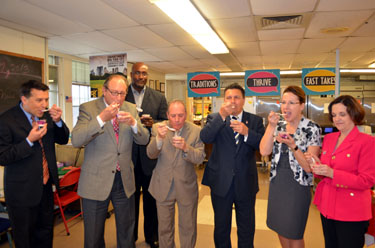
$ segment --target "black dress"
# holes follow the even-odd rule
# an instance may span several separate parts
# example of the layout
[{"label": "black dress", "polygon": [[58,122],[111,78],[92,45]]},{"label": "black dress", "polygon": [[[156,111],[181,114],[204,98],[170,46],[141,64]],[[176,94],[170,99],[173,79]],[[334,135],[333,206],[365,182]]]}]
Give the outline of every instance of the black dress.
[{"label": "black dress", "polygon": [[288,153],[289,149],[286,144],[282,144],[280,159],[277,166],[277,172],[275,178],[270,182],[267,215],[267,225],[269,228],[285,238],[298,240],[299,239],[303,239],[305,228],[308,216],[311,199],[311,191],[310,186],[301,186],[294,178],[294,174],[290,167]]}]

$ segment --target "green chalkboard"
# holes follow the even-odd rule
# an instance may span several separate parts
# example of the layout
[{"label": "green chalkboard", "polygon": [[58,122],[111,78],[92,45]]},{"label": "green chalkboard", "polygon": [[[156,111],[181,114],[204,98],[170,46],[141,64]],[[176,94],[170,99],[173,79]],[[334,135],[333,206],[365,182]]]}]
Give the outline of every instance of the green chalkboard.
[{"label": "green chalkboard", "polygon": [[15,106],[20,100],[19,93],[19,89],[21,84],[31,79],[43,81],[43,69],[44,59],[40,58],[33,57],[12,53],[0,50],[0,114],[11,107]]}]

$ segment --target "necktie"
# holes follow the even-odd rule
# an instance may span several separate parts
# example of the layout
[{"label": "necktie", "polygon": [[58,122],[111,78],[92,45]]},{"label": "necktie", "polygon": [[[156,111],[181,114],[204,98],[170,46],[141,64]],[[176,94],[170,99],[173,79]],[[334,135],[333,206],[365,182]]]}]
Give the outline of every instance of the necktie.
[{"label": "necktie", "polygon": [[[240,136],[239,138],[240,133],[239,135],[239,133],[234,131],[235,144],[238,145],[239,141]],[[232,120],[237,120],[237,117],[236,116],[232,116]]]},{"label": "necktie", "polygon": [[[115,134],[117,143],[118,145],[119,139],[119,124],[117,116],[113,119],[113,127]],[[116,166],[116,170],[119,171],[120,171],[120,169],[119,162],[117,162]]]},{"label": "necktie", "polygon": [[[37,140],[39,141],[42,151],[42,155],[43,161],[42,159],[43,171],[43,184],[46,184],[49,178],[49,176],[48,163],[46,159],[45,152],[42,141],[41,139]],[[31,119],[34,125],[35,120],[34,116],[31,116]]]}]

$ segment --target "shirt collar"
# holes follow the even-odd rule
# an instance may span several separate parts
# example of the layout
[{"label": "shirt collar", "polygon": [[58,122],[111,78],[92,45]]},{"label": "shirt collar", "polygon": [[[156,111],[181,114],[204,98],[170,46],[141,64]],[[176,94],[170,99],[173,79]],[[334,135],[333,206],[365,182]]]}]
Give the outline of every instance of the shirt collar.
[{"label": "shirt collar", "polygon": [[138,92],[133,86],[133,84],[130,85],[130,86],[134,96],[136,94],[137,95],[141,95],[145,93],[146,86],[146,84],[140,92]]},{"label": "shirt collar", "polygon": [[[31,116],[32,118],[32,114],[28,113],[23,107],[22,101],[19,106],[20,106],[21,110],[23,111],[30,123],[32,123]],[[39,120],[39,118],[35,116],[35,118],[34,116],[35,120]]]},{"label": "shirt collar", "polygon": [[[238,121],[242,121],[243,111],[241,111],[241,113],[237,115],[236,116]],[[235,115],[230,115],[230,119],[231,118]]]}]

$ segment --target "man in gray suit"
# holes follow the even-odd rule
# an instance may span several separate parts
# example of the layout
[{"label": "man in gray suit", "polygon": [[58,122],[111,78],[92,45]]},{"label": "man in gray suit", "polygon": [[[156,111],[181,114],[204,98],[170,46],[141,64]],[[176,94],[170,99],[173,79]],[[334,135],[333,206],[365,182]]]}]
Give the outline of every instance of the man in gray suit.
[{"label": "man in gray suit", "polygon": [[82,204],[84,220],[84,244],[86,248],[97,248],[105,247],[104,236],[104,228],[109,202],[111,200],[114,208],[116,222],[117,240],[118,247],[135,247],[133,234],[135,221],[134,216],[135,207],[134,202],[135,183],[134,174],[134,168],[131,158],[131,154],[133,141],[139,144],[147,144],[149,137],[148,131],[141,123],[134,105],[124,101],[128,89],[126,77],[120,75],[110,75],[103,85],[103,97],[81,105],[78,121],[72,132],[72,144],[76,147],[85,146],[85,158],[81,168],[81,174],[77,193],[82,197]]},{"label": "man in gray suit", "polygon": [[169,121],[164,122],[153,125],[152,137],[150,142],[147,147],[147,155],[153,159],[158,158],[157,164],[153,172],[149,188],[149,191],[156,200],[159,226],[159,241],[160,247],[175,247],[174,234],[175,203],[177,202],[179,215],[179,226],[180,248],[191,248],[195,247],[197,231],[197,211],[198,193],[197,178],[194,167],[195,164],[199,164],[205,159],[204,145],[200,139],[200,128],[192,123],[185,121],[187,115],[185,106],[183,102],[179,100],[174,100],[169,105],[167,115]]},{"label": "man in gray suit", "polygon": [[[132,157],[135,168],[135,181],[136,185],[135,200],[135,217],[136,221],[134,233],[135,241],[138,237],[138,228],[139,206],[141,191],[142,189],[144,222],[144,234],[146,242],[150,245],[151,248],[158,248],[158,224],[156,206],[155,200],[148,191],[149,184],[151,179],[152,172],[156,165],[157,159],[149,159],[146,154],[146,146],[134,144],[133,149]],[[142,123],[151,131],[151,128],[154,122],[159,122],[167,119],[166,113],[167,111],[167,104],[165,96],[159,92],[149,87],[146,87],[148,76],[148,66],[141,62],[137,62],[132,67],[131,76],[132,82],[125,100],[137,105]]]}]

